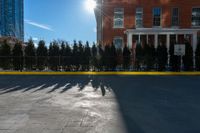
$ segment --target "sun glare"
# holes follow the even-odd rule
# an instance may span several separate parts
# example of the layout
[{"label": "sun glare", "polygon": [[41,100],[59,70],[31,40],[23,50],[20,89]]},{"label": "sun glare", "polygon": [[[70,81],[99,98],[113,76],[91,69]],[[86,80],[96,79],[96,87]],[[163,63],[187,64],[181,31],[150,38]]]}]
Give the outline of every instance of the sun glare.
[{"label": "sun glare", "polygon": [[95,8],[96,8],[97,5],[95,0],[86,0],[85,3],[85,7],[88,12],[93,13]]}]

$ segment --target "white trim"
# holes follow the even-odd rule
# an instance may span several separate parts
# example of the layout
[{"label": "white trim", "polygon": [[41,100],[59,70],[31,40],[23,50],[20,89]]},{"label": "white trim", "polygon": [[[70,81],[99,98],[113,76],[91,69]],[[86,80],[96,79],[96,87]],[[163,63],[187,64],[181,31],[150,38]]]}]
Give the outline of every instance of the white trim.
[{"label": "white trim", "polygon": [[[122,7],[116,7],[115,9],[114,7],[114,11],[113,22],[113,29],[123,29],[124,27],[124,8]],[[122,19],[120,18],[121,19],[117,18],[117,19],[115,17],[115,13],[122,13],[123,14],[123,18]],[[116,20],[118,20],[122,21],[123,22],[121,26],[116,26],[115,23]],[[116,12],[117,9],[121,10],[123,12]]]},{"label": "white trim", "polygon": [[[128,29],[123,33],[127,34],[127,42],[129,47],[132,47],[132,36],[135,35],[154,35],[155,38],[154,39],[155,48],[157,47],[158,43],[158,37],[156,36],[161,35],[168,35],[166,36],[172,35],[176,35],[176,42],[178,39],[178,35],[188,34],[193,35],[193,51],[195,51],[197,43],[197,34],[199,30],[200,32],[200,29],[196,28],[198,29],[179,29],[163,28],[158,29],[154,28],[142,28],[138,29]],[[166,43],[169,43],[169,40],[167,40],[168,42]]]},{"label": "white trim", "polygon": [[128,29],[124,32],[127,34],[137,35],[139,34],[143,35],[150,34],[155,34],[164,35],[169,34],[173,35],[178,34],[194,34],[198,32],[199,30],[200,32],[200,29],[180,29],[164,28],[158,28],[160,29],[156,28],[141,28],[139,29]]},{"label": "white trim", "polygon": [[[196,25],[198,26],[192,24],[192,14],[191,14],[191,27],[194,28],[199,28],[200,26],[200,25]],[[198,6],[194,6],[193,8],[192,6],[191,12],[192,13],[193,13],[193,9],[198,8],[200,9],[200,7]]]},{"label": "white trim", "polygon": [[124,29],[126,27],[122,26],[114,26],[113,24],[113,29]]},{"label": "white trim", "polygon": [[190,28],[200,28],[200,26],[193,26]]},{"label": "white trim", "polygon": [[[135,27],[138,28],[143,28],[144,24],[143,22],[144,18],[144,11],[143,7],[136,7],[135,12]],[[139,13],[142,13],[142,19],[141,17],[142,23],[141,27],[138,27],[137,24],[137,12],[138,14],[137,9],[141,9],[141,12]]]}]

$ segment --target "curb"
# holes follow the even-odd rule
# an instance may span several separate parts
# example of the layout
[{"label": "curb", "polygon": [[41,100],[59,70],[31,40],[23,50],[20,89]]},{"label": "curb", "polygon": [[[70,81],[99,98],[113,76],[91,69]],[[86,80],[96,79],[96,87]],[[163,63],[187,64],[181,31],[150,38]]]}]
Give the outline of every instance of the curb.
[{"label": "curb", "polygon": [[128,75],[132,76],[130,75],[141,76],[200,76],[200,72],[18,72],[11,71],[7,72],[0,72],[0,75],[123,75],[128,76]]}]

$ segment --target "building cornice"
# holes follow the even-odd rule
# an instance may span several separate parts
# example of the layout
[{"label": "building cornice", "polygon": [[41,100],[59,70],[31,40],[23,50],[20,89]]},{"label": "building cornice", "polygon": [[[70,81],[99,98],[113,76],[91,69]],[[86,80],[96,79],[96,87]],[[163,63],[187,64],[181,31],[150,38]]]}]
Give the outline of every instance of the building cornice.
[{"label": "building cornice", "polygon": [[140,35],[145,34],[184,34],[182,33],[187,34],[194,34],[198,32],[199,30],[200,32],[200,28],[196,29],[182,29],[166,28],[140,28],[138,29],[127,29],[125,32],[125,34],[133,34],[131,35],[138,34],[142,34]]}]

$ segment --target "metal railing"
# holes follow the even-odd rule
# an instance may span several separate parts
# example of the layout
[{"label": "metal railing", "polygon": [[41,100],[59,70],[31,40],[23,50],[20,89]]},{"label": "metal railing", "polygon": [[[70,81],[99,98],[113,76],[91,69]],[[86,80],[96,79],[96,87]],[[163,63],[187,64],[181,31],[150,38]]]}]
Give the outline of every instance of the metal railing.
[{"label": "metal railing", "polygon": [[16,57],[10,56],[0,56],[0,71],[10,71],[8,70],[17,71],[199,71],[200,69],[200,57],[196,57],[196,63],[195,61],[196,66],[193,65],[194,63],[193,59],[188,59],[183,61],[183,64],[181,64],[181,59],[180,57],[172,58],[169,57],[169,59],[164,61],[157,59],[159,58],[137,57],[125,57],[121,56],[115,57],[88,57],[60,56],[43,56],[39,57],[15,56]]}]

